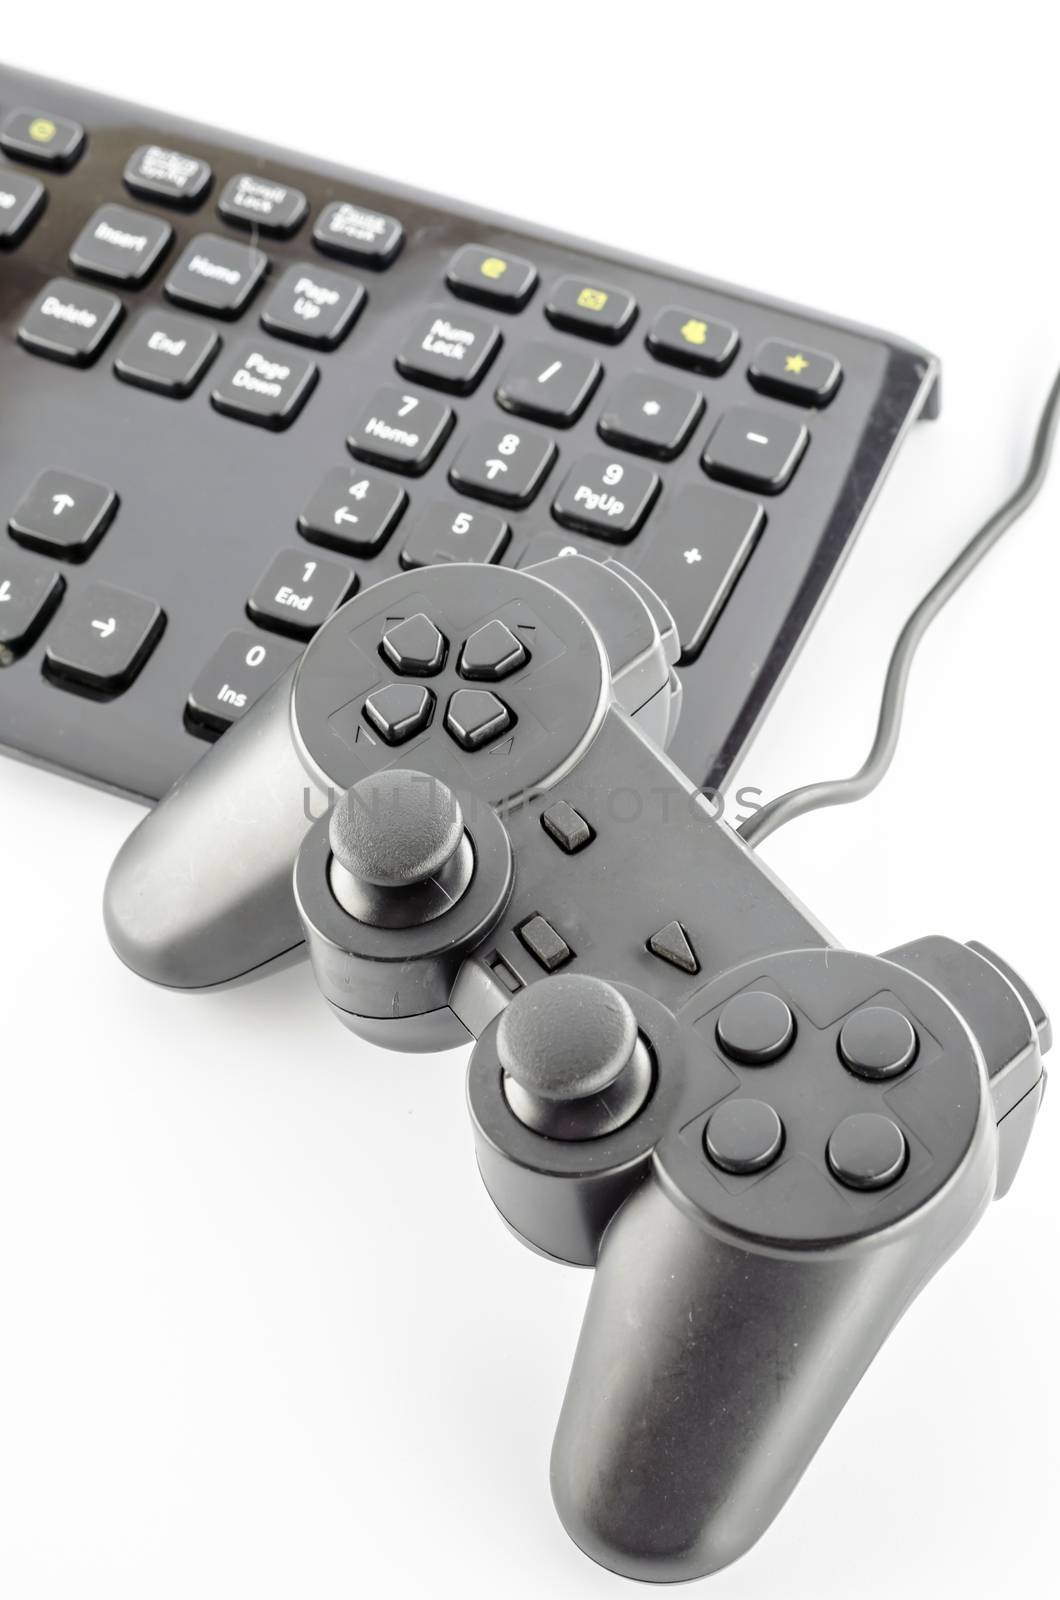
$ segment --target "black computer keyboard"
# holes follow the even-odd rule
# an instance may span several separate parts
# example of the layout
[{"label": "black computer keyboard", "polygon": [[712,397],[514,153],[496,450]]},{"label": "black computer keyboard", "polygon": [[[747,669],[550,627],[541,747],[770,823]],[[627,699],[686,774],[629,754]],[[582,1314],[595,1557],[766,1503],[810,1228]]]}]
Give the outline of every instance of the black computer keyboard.
[{"label": "black computer keyboard", "polygon": [[134,796],[156,799],[257,699],[336,606],[360,587],[410,565],[466,560],[523,564],[567,548],[625,560],[671,605],[682,639],[685,707],[672,755],[696,782],[721,783],[796,650],[909,423],[937,406],[937,363],[920,349],[866,329],[63,85],[0,70],[0,604],[0,742],[13,753]]}]

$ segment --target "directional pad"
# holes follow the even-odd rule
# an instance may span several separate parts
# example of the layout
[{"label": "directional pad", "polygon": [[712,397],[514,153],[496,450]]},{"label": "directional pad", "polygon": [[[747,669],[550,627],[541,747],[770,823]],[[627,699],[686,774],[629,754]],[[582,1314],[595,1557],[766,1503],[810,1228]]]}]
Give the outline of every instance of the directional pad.
[{"label": "directional pad", "polygon": [[446,655],[446,640],[434,623],[423,613],[416,613],[393,626],[384,633],[381,643],[381,651],[385,658],[399,673],[418,676],[435,674],[441,670]]},{"label": "directional pad", "polygon": [[426,727],[430,720],[435,699],[430,690],[418,685],[406,684],[391,684],[373,692],[366,700],[364,710],[366,719],[388,744],[395,745],[405,742]]},{"label": "directional pad", "polygon": [[495,619],[482,626],[466,641],[461,655],[458,669],[461,675],[472,680],[496,681],[508,676],[524,665],[530,657],[526,647],[502,621]]},{"label": "directional pad", "polygon": [[503,733],[513,722],[512,714],[502,701],[489,691],[462,689],[452,695],[446,712],[445,726],[461,747],[469,751],[478,749]]}]

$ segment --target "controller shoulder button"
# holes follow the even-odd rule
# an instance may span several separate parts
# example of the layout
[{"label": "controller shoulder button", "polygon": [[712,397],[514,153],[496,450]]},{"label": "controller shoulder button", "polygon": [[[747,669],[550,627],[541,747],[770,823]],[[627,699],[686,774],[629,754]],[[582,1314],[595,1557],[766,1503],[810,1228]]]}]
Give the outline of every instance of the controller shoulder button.
[{"label": "controller shoulder button", "polygon": [[753,1066],[762,1066],[775,1061],[790,1049],[795,1039],[795,1021],[791,1010],[784,1000],[770,991],[752,989],[733,996],[722,1008],[716,1027],[717,1040],[723,1052],[731,1059]]},{"label": "controller shoulder button", "polygon": [[370,724],[388,744],[396,745],[405,742],[426,727],[430,720],[434,701],[432,692],[421,685],[403,684],[391,684],[373,692],[365,701],[364,714]]},{"label": "controller shoulder button", "polygon": [[409,675],[433,675],[441,670],[446,656],[446,640],[434,623],[424,613],[417,613],[389,628],[382,636],[381,651],[384,657],[397,672]]},{"label": "controller shoulder button", "polygon": [[647,943],[649,951],[657,957],[682,971],[693,975],[699,972],[699,962],[685,930],[679,921],[672,920],[650,937]]},{"label": "controller shoulder button", "polygon": [[502,734],[512,725],[513,719],[510,711],[498,697],[489,691],[462,689],[455,692],[450,698],[445,717],[445,727],[460,746],[467,751],[477,750]]},{"label": "controller shoulder button", "polygon": [[784,1140],[784,1128],[780,1117],[772,1105],[753,1098],[733,1098],[726,1101],[712,1113],[704,1131],[704,1147],[707,1155],[714,1165],[729,1173],[740,1175],[758,1172],[771,1165],[781,1151]]},{"label": "controller shoulder button", "polygon": [[847,1187],[862,1190],[874,1190],[886,1187],[895,1182],[904,1170],[908,1157],[908,1147],[904,1134],[891,1118],[880,1113],[863,1112],[848,1116],[835,1128],[828,1142],[827,1153],[828,1164],[834,1176]]},{"label": "controller shoulder button", "polygon": [[543,812],[541,818],[542,826],[552,839],[568,854],[573,854],[582,849],[592,841],[594,834],[587,820],[566,801],[558,801]]},{"label": "controller shoulder button", "polygon": [[909,1019],[901,1012],[889,1006],[876,1005],[862,1007],[848,1018],[841,1029],[838,1042],[840,1058],[850,1071],[860,1077],[872,1080],[891,1078],[904,1072],[916,1058],[919,1046],[917,1033]]},{"label": "controller shoulder button", "polygon": [[519,670],[529,659],[529,653],[525,646],[501,619],[493,619],[475,631],[465,643],[459,660],[458,671],[463,677],[473,680],[497,681]]}]

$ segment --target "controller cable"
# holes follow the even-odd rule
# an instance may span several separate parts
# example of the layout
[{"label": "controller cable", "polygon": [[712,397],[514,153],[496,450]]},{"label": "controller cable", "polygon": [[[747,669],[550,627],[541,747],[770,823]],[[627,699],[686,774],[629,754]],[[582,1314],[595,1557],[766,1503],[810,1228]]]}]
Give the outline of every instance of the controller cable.
[{"label": "controller cable", "polygon": [[898,638],[888,664],[874,742],[863,765],[849,777],[803,785],[772,799],[736,830],[748,845],[755,847],[781,827],[814,810],[855,802],[875,790],[891,765],[898,741],[909,674],[916,650],[931,623],[992,548],[1035,499],[1046,478],[1060,411],[1060,372],[1053,383],[1040,418],[1026,472],[1011,496],[987,519],[909,616]]}]

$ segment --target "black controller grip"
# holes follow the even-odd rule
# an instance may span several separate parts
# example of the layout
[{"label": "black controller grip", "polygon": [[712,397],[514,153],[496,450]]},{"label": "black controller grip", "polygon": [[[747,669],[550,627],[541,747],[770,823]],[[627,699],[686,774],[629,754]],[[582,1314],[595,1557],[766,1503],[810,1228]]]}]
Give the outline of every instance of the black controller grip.
[{"label": "black controller grip", "polygon": [[712,1573],[745,1553],[773,1521],[886,1337],[929,1276],[954,1249],[989,1200],[993,1170],[986,1140],[950,1197],[930,1222],[923,1215],[843,1248],[815,1252],[747,1247],[697,1214],[658,1172],[631,1196],[606,1232],[552,1454],[552,1490],[559,1514],[574,1541],[599,1564],[627,1576],[654,1581],[686,1580]]},{"label": "black controller grip", "polygon": [[290,721],[292,667],[265,696],[251,717],[236,726],[134,831],[114,861],[106,886],[104,913],[109,938],[121,959],[140,975],[167,987],[205,988],[240,978],[302,944],[304,936],[294,902],[291,873],[298,848],[314,817],[324,811],[327,798],[313,787],[293,744]]}]

